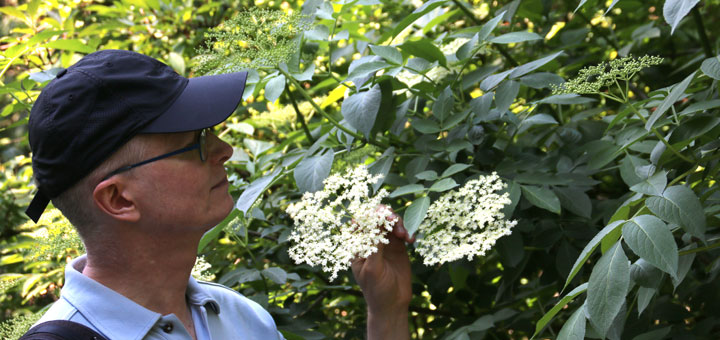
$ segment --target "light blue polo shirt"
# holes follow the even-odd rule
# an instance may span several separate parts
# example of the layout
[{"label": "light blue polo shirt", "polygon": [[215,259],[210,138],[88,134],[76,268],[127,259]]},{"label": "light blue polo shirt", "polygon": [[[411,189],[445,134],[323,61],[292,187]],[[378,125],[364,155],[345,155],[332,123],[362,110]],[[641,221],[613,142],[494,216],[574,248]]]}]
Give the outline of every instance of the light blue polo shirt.
[{"label": "light blue polo shirt", "polygon": [[[69,263],[65,269],[65,284],[61,291],[61,296],[37,323],[61,319],[77,322],[86,325],[111,340],[121,339],[134,340],[181,340],[193,339],[175,314],[163,315],[147,309],[118,293],[89,278],[81,273],[87,258],[83,255]],[[186,295],[192,314],[197,340],[257,339],[262,340],[283,339],[269,313],[256,303],[233,290],[218,284],[197,281],[190,277]]]}]

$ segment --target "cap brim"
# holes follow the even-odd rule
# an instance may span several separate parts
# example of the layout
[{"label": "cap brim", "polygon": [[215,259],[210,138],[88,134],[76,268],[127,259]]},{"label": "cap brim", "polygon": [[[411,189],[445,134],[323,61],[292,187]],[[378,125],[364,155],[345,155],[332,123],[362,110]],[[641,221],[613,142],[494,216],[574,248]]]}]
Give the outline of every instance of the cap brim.
[{"label": "cap brim", "polygon": [[233,73],[190,78],[186,88],[174,103],[169,107],[167,111],[151,122],[138,132],[142,133],[166,133],[192,131],[217,125],[227,119],[234,111],[242,99],[248,72]]}]

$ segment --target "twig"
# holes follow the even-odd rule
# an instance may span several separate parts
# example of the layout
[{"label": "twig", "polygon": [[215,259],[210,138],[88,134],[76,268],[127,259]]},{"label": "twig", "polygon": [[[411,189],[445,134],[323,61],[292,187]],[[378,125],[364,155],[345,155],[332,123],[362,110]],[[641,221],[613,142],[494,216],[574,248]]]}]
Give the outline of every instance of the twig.
[{"label": "twig", "polygon": [[315,141],[305,121],[304,117],[301,112],[291,91],[289,87],[286,92],[286,96],[288,97],[296,113],[298,122],[301,126],[306,136],[312,145]]}]

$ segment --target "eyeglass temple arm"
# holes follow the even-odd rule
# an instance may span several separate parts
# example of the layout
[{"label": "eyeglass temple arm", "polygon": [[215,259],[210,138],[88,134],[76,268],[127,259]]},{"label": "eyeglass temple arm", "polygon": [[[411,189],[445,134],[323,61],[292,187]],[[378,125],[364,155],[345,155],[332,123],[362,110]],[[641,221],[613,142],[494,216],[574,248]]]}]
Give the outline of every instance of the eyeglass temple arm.
[{"label": "eyeglass temple arm", "polygon": [[115,175],[132,169],[161,159],[166,158],[201,147],[199,143],[194,144],[189,146],[169,153],[165,154],[149,159],[143,161],[138,163],[126,166],[119,168],[114,171],[110,173],[102,179],[103,181]]}]

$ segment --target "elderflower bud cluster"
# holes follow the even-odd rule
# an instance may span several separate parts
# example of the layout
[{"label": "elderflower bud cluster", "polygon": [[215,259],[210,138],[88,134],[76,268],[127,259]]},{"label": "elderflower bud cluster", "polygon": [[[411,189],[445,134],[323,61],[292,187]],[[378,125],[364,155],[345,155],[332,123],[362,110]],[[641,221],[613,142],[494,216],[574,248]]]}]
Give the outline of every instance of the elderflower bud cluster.
[{"label": "elderflower bud cluster", "polygon": [[370,197],[370,186],[381,179],[381,175],[372,176],[365,166],[361,165],[348,171],[345,175],[335,174],[324,180],[324,189],[313,193],[305,193],[300,201],[289,206],[286,211],[296,223],[290,237],[293,244],[289,249],[289,255],[297,264],[304,263],[313,266],[321,266],[325,272],[331,273],[330,280],[335,280],[338,272],[349,268],[353,259],[366,258],[377,251],[380,243],[387,244],[389,241],[386,235],[393,227],[397,219],[391,218],[392,212],[379,204],[389,193],[383,189],[379,190],[374,196]]},{"label": "elderflower bud cluster", "polygon": [[427,216],[418,229],[419,233],[424,234],[423,238],[418,240],[416,244],[416,250],[424,259],[424,265],[434,265],[454,261],[466,257],[469,261],[474,256],[483,256],[495,243],[500,237],[510,234],[517,221],[507,221],[501,210],[505,205],[511,203],[508,193],[498,194],[507,185],[502,182],[495,172],[488,176],[482,176],[478,179],[467,182],[462,188],[447,193],[432,203],[428,210]]},{"label": "elderflower bud cluster", "polygon": [[609,62],[603,62],[597,65],[584,68],[580,70],[575,78],[559,85],[551,85],[553,90],[553,94],[592,94],[599,93],[602,87],[610,87],[619,80],[628,81],[638,72],[644,68],[661,64],[664,58],[646,55],[639,58],[630,56],[613,60]]},{"label": "elderflower bud cluster", "polygon": [[253,8],[248,11],[244,11],[225,21],[220,26],[210,29],[205,35],[205,47],[198,48],[197,64],[196,71],[206,74],[219,74],[237,71],[248,68],[256,68],[266,66],[275,66],[282,62],[287,62],[296,49],[295,37],[302,33],[310,28],[309,22],[299,13],[288,14],[282,11],[257,8]]}]

